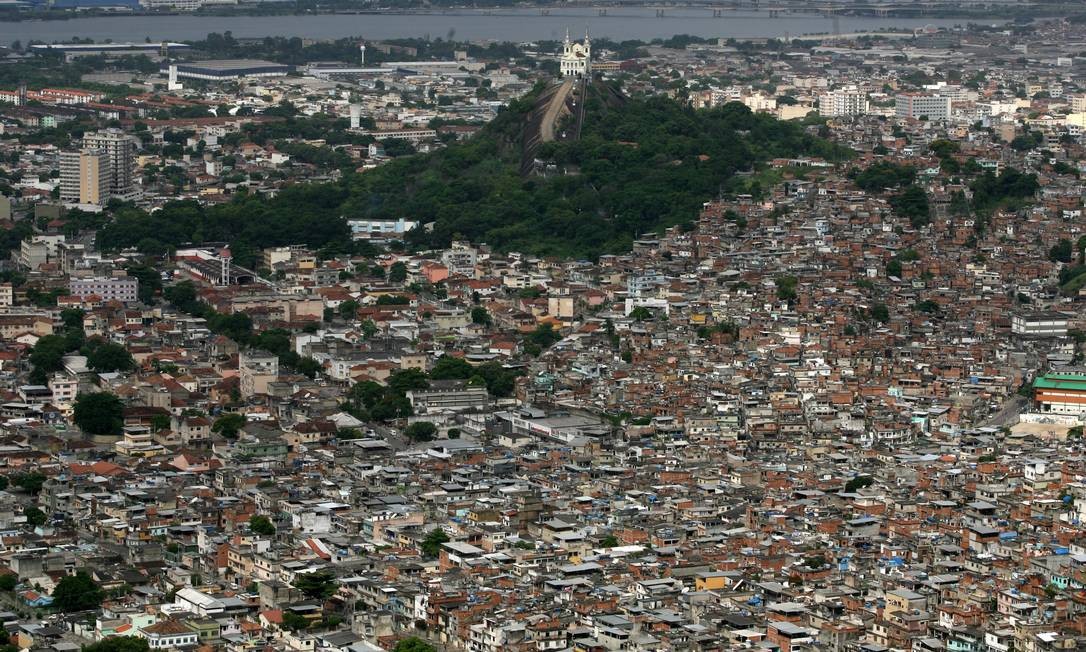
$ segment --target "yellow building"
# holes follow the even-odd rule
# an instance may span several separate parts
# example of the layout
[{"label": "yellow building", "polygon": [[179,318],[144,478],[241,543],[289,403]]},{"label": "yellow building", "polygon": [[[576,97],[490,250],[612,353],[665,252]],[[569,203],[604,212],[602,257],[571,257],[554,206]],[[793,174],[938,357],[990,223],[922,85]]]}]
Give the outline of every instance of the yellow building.
[{"label": "yellow building", "polygon": [[909,613],[926,608],[926,597],[906,589],[898,589],[885,593],[885,599],[884,618],[889,619],[892,614],[900,612]]},{"label": "yellow building", "polygon": [[60,159],[60,193],[62,201],[87,205],[100,206],[108,202],[111,177],[109,159],[107,153],[100,149],[87,148],[74,152],[62,152]]},{"label": "yellow building", "polygon": [[730,580],[728,574],[724,572],[714,571],[699,573],[695,578],[695,591],[702,591],[724,590],[728,588],[730,584]]}]

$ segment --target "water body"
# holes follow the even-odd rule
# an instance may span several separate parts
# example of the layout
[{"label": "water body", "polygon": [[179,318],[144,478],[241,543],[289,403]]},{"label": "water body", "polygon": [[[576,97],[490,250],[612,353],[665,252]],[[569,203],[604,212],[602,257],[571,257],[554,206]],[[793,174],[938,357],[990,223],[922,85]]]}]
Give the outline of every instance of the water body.
[{"label": "water body", "polygon": [[[714,18],[710,9],[670,8],[659,18],[653,8],[608,8],[606,16],[599,16],[595,8],[554,8],[545,16],[537,9],[461,10],[445,12],[398,14],[209,17],[185,15],[91,17],[52,21],[0,22],[0,43],[7,44],[15,40],[67,41],[74,37],[90,38],[96,41],[190,40],[201,39],[209,33],[231,31],[235,37],[294,36],[305,38],[329,38],[358,37],[372,40],[417,37],[450,37],[465,40],[524,41],[561,38],[567,29],[580,36],[587,27],[595,37],[648,40],[686,34],[704,37],[744,38],[797,36],[835,31],[832,18],[815,14],[783,14],[774,18],[764,11],[725,11],[722,17]],[[955,19],[919,19],[840,16],[838,27],[841,33],[915,28],[927,25],[952,26],[966,21]]]}]

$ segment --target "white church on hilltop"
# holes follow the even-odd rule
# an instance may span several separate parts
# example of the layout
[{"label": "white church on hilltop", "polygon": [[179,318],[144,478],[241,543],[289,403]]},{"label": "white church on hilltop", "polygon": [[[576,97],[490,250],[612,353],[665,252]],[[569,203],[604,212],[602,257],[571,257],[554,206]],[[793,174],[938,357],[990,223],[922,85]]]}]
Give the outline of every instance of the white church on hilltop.
[{"label": "white church on hilltop", "polygon": [[587,29],[583,43],[571,42],[567,29],[563,45],[563,51],[560,61],[560,72],[563,77],[587,77],[591,70],[591,44]]}]

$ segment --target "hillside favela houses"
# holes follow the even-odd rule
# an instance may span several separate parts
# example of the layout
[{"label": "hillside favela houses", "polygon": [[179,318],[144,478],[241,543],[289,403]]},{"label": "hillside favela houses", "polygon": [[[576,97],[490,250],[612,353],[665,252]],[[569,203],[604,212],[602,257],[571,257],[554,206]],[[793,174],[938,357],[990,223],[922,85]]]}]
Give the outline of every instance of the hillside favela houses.
[{"label": "hillside favela houses", "polygon": [[[0,122],[0,644],[7,650],[369,652],[629,651],[1042,652],[1086,649],[1086,312],[1084,21],[1069,14],[1028,22],[1038,7],[984,8],[996,17],[910,18],[907,30],[763,38],[561,39],[506,43],[427,39],[242,38],[223,32],[189,42],[7,44]],[[781,19],[850,24],[854,7],[824,19],[779,8]],[[724,26],[732,9],[689,8]]]}]

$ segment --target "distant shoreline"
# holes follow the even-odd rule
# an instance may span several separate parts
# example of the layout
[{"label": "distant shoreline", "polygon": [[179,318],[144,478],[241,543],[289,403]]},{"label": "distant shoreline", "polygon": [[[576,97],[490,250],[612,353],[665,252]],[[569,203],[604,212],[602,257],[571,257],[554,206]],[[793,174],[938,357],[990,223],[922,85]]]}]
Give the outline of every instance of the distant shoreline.
[{"label": "distant shoreline", "polygon": [[714,13],[712,8],[673,7],[663,10],[633,6],[610,9],[582,7],[544,8],[446,9],[420,11],[401,9],[365,13],[361,12],[293,15],[225,15],[212,18],[205,14],[179,13],[81,14],[66,22],[53,19],[0,23],[0,45],[17,42],[62,43],[81,38],[97,43],[170,40],[177,41],[199,41],[212,32],[231,33],[236,40],[283,36],[324,42],[349,37],[373,41],[419,38],[482,42],[518,42],[560,39],[564,31],[589,29],[594,37],[617,41],[636,40],[647,42],[682,35],[711,39],[805,38],[814,35],[910,32],[929,25],[950,29],[970,23],[1004,23],[1007,19],[988,17],[982,21],[947,18],[908,18],[813,14],[791,14],[747,11]]},{"label": "distant shoreline", "polygon": [[440,8],[409,8],[395,7],[351,9],[345,8],[328,8],[296,12],[292,1],[278,1],[269,3],[213,7],[190,12],[168,11],[83,9],[78,10],[56,9],[28,12],[11,9],[0,11],[0,23],[64,21],[106,17],[114,18],[197,17],[269,17],[334,15],[353,16],[420,16],[511,15],[527,17],[525,13],[539,11],[541,16],[560,16],[563,10],[581,10],[592,9],[602,12],[600,16],[619,15],[625,9],[660,9],[666,15],[666,11],[715,10],[723,12],[723,18],[821,16],[920,20],[924,19],[963,20],[981,22],[1031,18],[1065,17],[1075,10],[1086,14],[1086,6],[1073,3],[1021,7],[1013,5],[983,11],[959,6],[921,10],[902,5],[890,11],[861,6],[830,12],[819,7],[785,3],[778,9],[750,6],[718,6],[708,2],[694,2],[674,4],[647,1],[616,4],[604,2],[576,2],[559,4],[539,3],[480,5],[459,5]]}]

